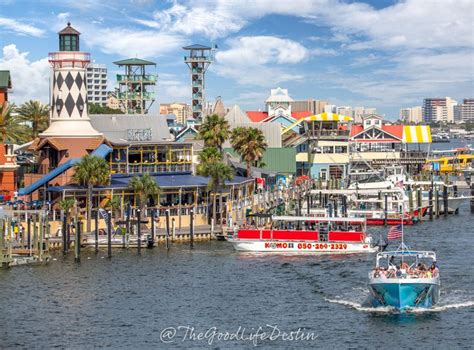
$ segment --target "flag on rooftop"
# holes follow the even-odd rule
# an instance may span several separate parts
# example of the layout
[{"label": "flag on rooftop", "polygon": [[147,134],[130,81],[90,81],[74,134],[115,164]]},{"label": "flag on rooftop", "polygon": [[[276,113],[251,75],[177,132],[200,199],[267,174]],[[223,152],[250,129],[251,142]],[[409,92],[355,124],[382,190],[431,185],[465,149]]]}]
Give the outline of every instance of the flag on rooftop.
[{"label": "flag on rooftop", "polygon": [[395,225],[397,226],[393,226],[389,229],[387,239],[390,240],[394,240],[401,239],[402,235],[402,229],[401,225]]}]

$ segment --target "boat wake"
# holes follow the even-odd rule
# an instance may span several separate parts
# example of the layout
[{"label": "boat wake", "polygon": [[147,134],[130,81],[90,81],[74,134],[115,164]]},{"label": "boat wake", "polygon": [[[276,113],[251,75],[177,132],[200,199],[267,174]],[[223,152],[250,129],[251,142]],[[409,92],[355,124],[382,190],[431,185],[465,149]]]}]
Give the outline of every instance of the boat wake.
[{"label": "boat wake", "polygon": [[362,287],[354,287],[353,290],[361,294],[357,296],[359,300],[365,300],[362,303],[358,301],[347,299],[342,296],[337,296],[334,298],[323,298],[328,302],[342,305],[353,308],[358,311],[370,313],[379,313],[383,314],[412,313],[416,314],[423,313],[432,313],[441,312],[453,309],[461,309],[474,307],[474,300],[464,301],[466,299],[472,299],[466,297],[462,291],[455,291],[449,296],[447,295],[442,297],[443,301],[436,305],[430,308],[408,308],[401,311],[393,307],[388,306],[386,307],[372,307],[365,302],[369,293],[368,290]]}]

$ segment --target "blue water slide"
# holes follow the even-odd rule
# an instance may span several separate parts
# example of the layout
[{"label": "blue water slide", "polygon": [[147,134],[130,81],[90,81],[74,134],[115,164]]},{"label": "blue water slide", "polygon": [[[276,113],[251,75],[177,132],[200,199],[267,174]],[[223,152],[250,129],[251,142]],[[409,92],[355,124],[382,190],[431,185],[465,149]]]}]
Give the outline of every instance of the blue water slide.
[{"label": "blue water slide", "polygon": [[[81,158],[73,158],[64,163],[58,167],[54,169],[39,180],[25,188],[21,188],[19,191],[19,196],[27,195],[33,192],[46,184],[75,165],[75,164],[79,162]],[[94,150],[90,155],[105,158],[111,151],[112,153],[112,148],[104,144],[102,144]]]}]

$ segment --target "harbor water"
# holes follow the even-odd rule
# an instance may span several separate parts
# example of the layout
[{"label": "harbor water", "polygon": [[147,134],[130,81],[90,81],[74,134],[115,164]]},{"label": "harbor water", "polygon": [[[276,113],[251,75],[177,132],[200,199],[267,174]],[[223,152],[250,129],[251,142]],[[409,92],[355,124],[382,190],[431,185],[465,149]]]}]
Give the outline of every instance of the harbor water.
[{"label": "harbor water", "polygon": [[[25,266],[0,271],[0,348],[57,348],[86,349],[100,347],[121,348],[238,348],[259,346],[265,348],[409,348],[472,348],[474,344],[474,282],[473,265],[474,215],[470,214],[467,202],[460,210],[460,214],[406,228],[406,241],[412,249],[434,249],[437,253],[441,276],[441,301],[433,310],[415,310],[399,313],[389,309],[373,309],[363,305],[367,295],[367,273],[374,263],[374,255],[330,256],[288,256],[235,253],[229,243],[214,241],[195,244],[193,251],[185,244],[173,244],[168,252],[161,246],[152,250],[143,249],[139,256],[136,250],[114,250],[112,260],[106,259],[106,249],[96,254],[91,250],[84,250],[81,263],[75,263],[72,254],[65,258],[58,252],[48,266],[33,267]],[[260,326],[261,331],[287,333],[299,331],[315,336],[310,339],[286,339],[282,336],[253,338],[248,337],[258,331]],[[210,337],[218,332],[241,335],[230,339]],[[374,235],[386,234],[387,228],[369,228]],[[201,339],[197,335],[208,332]],[[390,248],[397,248],[392,242]]]}]

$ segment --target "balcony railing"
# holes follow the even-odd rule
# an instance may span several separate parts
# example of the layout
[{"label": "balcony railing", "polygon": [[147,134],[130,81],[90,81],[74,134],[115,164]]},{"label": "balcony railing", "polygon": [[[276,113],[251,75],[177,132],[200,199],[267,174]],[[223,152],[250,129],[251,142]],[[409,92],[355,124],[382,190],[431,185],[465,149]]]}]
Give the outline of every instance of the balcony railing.
[{"label": "balcony railing", "polygon": [[140,99],[147,100],[154,99],[155,97],[155,93],[153,92],[145,92],[141,93],[133,92],[120,92],[118,93],[117,94],[117,98],[120,99]]},{"label": "balcony railing", "polygon": [[348,139],[349,137],[350,131],[348,130],[310,130],[306,133],[308,137],[314,139]]},{"label": "balcony railing", "polygon": [[139,75],[125,75],[117,74],[116,77],[117,81],[120,82],[156,82],[156,75],[151,74]]},{"label": "balcony railing", "polygon": [[127,169],[126,163],[112,163],[111,166],[111,170],[113,173],[130,174],[147,172],[150,173],[158,173],[181,172],[188,172],[192,171],[192,163],[174,164],[129,164]]}]

